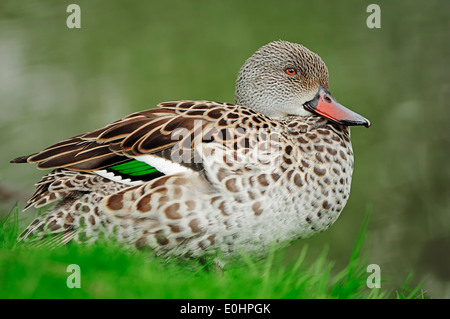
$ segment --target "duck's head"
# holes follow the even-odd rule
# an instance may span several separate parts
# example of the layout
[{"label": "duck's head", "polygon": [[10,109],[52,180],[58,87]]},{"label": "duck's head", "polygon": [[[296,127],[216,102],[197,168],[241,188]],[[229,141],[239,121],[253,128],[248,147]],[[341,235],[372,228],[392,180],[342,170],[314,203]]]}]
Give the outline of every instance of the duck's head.
[{"label": "duck's head", "polygon": [[279,119],[289,116],[310,116],[314,114],[325,117],[331,121],[344,125],[362,125],[369,127],[370,123],[366,118],[346,108],[336,101],[329,91],[329,81],[327,68],[321,57],[300,44],[283,41],[274,41],[260,48],[248,59],[239,71],[236,87],[236,103],[253,109],[270,117]]}]

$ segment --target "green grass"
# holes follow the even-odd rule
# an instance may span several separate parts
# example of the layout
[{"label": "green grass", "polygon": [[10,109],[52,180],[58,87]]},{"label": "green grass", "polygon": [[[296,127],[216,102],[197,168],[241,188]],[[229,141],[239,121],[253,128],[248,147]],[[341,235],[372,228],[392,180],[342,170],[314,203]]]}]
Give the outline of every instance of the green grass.
[{"label": "green grass", "polygon": [[[332,261],[328,260],[326,248],[312,261],[308,261],[308,250],[305,245],[300,251],[294,262],[286,263],[282,252],[273,250],[265,260],[255,261],[243,254],[241,263],[230,265],[222,272],[206,269],[195,261],[182,262],[151,259],[143,252],[130,251],[116,244],[102,244],[87,246],[72,244],[52,250],[27,247],[16,243],[15,239],[19,230],[18,206],[0,224],[0,298],[227,298],[423,298],[424,294],[419,287],[410,290],[406,284],[399,290],[394,292],[383,289],[369,289],[366,285],[367,276],[363,250],[363,243],[369,219],[368,213],[348,264],[344,269],[338,270],[334,269]],[[68,275],[67,266],[71,264],[78,264],[81,270],[81,288],[68,289],[66,282]]]}]

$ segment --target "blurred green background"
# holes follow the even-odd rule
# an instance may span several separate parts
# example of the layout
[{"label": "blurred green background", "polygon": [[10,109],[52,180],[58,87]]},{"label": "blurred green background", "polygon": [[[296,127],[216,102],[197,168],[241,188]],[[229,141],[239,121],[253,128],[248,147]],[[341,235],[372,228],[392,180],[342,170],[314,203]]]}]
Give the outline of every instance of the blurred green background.
[{"label": "blurred green background", "polygon": [[[366,25],[368,1],[253,1],[245,0],[217,1],[98,1],[76,0],[27,1],[3,0],[0,4],[0,161],[0,210],[6,214],[18,199],[21,208],[33,191],[33,184],[45,173],[32,166],[8,164],[10,159],[38,151],[55,142],[103,126],[132,112],[153,107],[161,101],[180,99],[202,99],[233,102],[236,75],[243,62],[259,47],[271,41],[281,39],[303,44],[320,55],[329,67],[331,93],[343,104],[370,119],[373,125],[370,129],[352,128],[352,139],[355,155],[355,167],[351,197],[339,220],[326,232],[292,246],[289,250],[294,254],[306,242],[319,252],[325,244],[330,247],[330,256],[338,265],[347,263],[367,209],[373,210],[368,235],[369,262],[380,265],[385,285],[400,286],[408,273],[413,272],[415,282],[424,281],[423,287],[434,298],[450,298],[450,117],[448,106],[450,95],[449,59],[450,53],[450,1],[375,1],[381,8],[381,29],[369,29]],[[68,29],[66,8],[71,2],[81,6],[81,29]]]}]

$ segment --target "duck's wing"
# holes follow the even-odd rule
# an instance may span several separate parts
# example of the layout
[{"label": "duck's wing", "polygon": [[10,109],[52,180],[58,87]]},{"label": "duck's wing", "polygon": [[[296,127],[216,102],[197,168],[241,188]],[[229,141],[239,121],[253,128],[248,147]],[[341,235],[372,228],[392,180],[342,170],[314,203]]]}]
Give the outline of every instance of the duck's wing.
[{"label": "duck's wing", "polygon": [[[37,153],[17,158],[10,162],[15,163],[37,163],[39,169],[52,169],[63,168],[72,170],[89,172],[94,171],[98,172],[111,167],[124,174],[133,172],[133,166],[140,163],[128,163],[132,160],[141,160],[145,156],[150,155],[170,161],[173,154],[173,146],[177,145],[188,154],[194,156],[196,142],[209,142],[225,135],[223,130],[236,129],[243,131],[247,129],[266,129],[270,126],[275,125],[270,119],[252,110],[242,106],[230,104],[204,101],[174,101],[159,104],[157,108],[135,113],[95,131],[76,136],[53,145]],[[201,169],[201,164],[197,164],[184,158],[180,165],[192,169]],[[151,173],[150,167],[140,167],[140,171]]]}]

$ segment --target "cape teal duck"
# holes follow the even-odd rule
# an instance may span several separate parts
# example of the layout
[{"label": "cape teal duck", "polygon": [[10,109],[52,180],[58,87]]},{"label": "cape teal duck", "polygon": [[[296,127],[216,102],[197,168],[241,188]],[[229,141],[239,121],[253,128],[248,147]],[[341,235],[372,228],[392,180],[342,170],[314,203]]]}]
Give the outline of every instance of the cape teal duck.
[{"label": "cape teal duck", "polygon": [[336,221],[348,200],[353,169],[353,156],[349,125],[371,126],[368,120],[338,103],[329,91],[327,67],[320,57],[302,45],[278,40],[261,47],[243,65],[237,77],[235,104],[185,100],[160,103],[156,108],[135,113],[97,130],[67,139],[32,155],[16,158],[13,163],[36,163],[39,169],[53,169],[36,184],[37,189],[25,208],[52,205],[46,214],[35,219],[20,236],[18,240],[61,245],[70,241],[93,242],[100,238],[115,240],[168,257],[202,257],[219,253],[224,258],[236,256],[240,250],[263,255],[273,243],[288,243],[295,239],[304,238],[325,230]]}]

